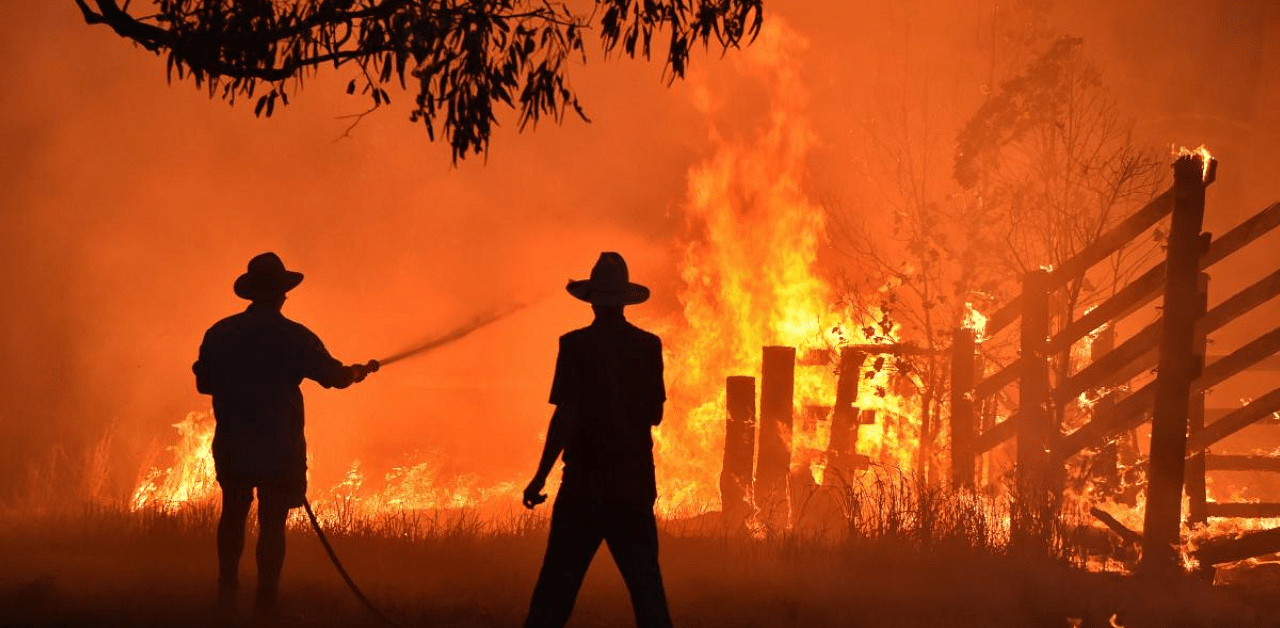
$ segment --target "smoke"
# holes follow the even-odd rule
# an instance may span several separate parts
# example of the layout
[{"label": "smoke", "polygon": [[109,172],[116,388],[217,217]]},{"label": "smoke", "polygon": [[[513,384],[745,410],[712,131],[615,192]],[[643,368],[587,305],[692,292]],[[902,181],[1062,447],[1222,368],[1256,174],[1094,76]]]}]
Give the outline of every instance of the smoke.
[{"label": "smoke", "polygon": [[[229,289],[250,256],[270,249],[308,277],[287,302],[285,313],[315,330],[336,356],[351,363],[377,357],[515,299],[558,291],[566,279],[585,276],[600,250],[620,250],[656,297],[632,315],[642,323],[676,312],[686,173],[710,152],[710,136],[690,90],[715,94],[718,134],[744,133],[768,114],[766,88],[730,73],[728,62],[707,54],[696,60],[689,81],[666,86],[658,63],[593,59],[574,79],[593,122],[566,121],[519,135],[505,118],[488,157],[450,167],[446,146],[430,143],[396,105],[367,117],[344,139],[342,114],[361,112],[365,103],[343,95],[339,77],[319,77],[270,120],[255,119],[250,108],[230,108],[186,84],[165,85],[162,60],[82,21],[72,3],[39,2],[7,6],[0,46],[10,64],[0,81],[5,167],[0,173],[3,316],[0,334],[0,500],[23,491],[29,472],[57,447],[79,452],[112,431],[112,486],[126,489],[143,458],[170,439],[170,425],[209,401],[195,393],[190,368],[204,328],[244,306]],[[1209,228],[1219,232],[1280,196],[1268,176],[1278,168],[1276,113],[1280,95],[1280,20],[1273,2],[1190,1],[1020,3],[1016,7],[1045,5],[1045,27],[1081,36],[1127,114],[1139,119],[1139,131],[1160,143],[1208,144],[1224,163],[1210,197]],[[981,102],[994,61],[990,16],[1006,3],[920,0],[882,3],[787,3],[769,8],[810,42],[799,62],[819,140],[807,163],[812,197],[853,202],[876,221],[878,187],[866,165],[881,159],[872,140],[906,128],[917,128],[937,150],[931,165],[944,179],[955,127]],[[354,458],[388,465],[420,451],[441,450],[475,473],[505,479],[532,466],[548,413],[546,397],[558,334],[587,322],[590,311],[568,298],[553,297],[347,391],[305,390],[319,484],[331,479]],[[906,120],[902,99],[920,93],[929,98]]]}]

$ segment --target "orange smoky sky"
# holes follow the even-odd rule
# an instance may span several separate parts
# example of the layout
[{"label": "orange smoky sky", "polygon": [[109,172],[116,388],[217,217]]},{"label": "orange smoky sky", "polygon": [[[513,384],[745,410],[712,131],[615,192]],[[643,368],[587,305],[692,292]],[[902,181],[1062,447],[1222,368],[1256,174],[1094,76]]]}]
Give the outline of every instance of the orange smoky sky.
[{"label": "orange smoky sky", "polygon": [[[631,315],[645,325],[678,321],[681,259],[688,174],[723,142],[755,133],[767,122],[771,87],[737,65],[739,53],[697,55],[689,79],[667,86],[658,62],[605,60],[596,49],[573,78],[592,123],[571,118],[519,134],[512,115],[503,115],[489,154],[451,167],[448,149],[408,122],[405,92],[343,134],[365,101],[343,94],[344,75],[321,74],[270,119],[257,119],[247,106],[230,107],[186,83],[165,84],[163,60],[83,21],[71,0],[10,3],[4,10],[0,104],[3,318],[0,322],[0,488],[0,499],[20,492],[32,469],[112,434],[113,481],[127,489],[144,457],[171,438],[171,424],[209,403],[195,391],[189,368],[206,327],[245,306],[230,290],[250,256],[271,249],[308,278],[290,297],[285,313],[317,331],[337,358],[351,362],[381,357],[519,299],[534,305],[435,353],[398,364],[349,391],[306,389],[310,443],[319,473],[334,477],[353,459],[384,466],[437,450],[461,469],[493,479],[521,477],[532,468],[549,409],[546,399],[558,334],[588,322],[591,311],[562,292],[565,279],[585,276],[600,250],[620,250],[656,297]],[[1227,228],[1279,197],[1280,6],[1268,0],[1076,1],[1055,3],[1050,27],[1082,38],[1124,111],[1151,142],[1209,145],[1224,164],[1210,196],[1209,230]],[[928,93],[919,118],[937,146],[948,146],[989,87],[992,1],[905,0],[892,2],[766,2],[767,19],[787,23],[804,109],[817,139],[805,165],[805,194],[819,202],[853,208],[879,221],[868,165],[879,159],[868,130],[899,126],[902,94]],[[943,186],[951,157],[944,152],[934,166]]]}]

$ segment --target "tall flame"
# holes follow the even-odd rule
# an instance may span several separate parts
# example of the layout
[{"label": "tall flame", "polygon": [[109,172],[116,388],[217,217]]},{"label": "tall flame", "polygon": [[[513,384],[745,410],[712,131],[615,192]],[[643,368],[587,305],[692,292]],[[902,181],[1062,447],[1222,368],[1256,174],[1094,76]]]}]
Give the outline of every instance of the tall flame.
[{"label": "tall flame", "polygon": [[[685,420],[662,426],[659,436],[661,510],[675,512],[718,502],[717,482],[724,439],[724,377],[731,375],[760,375],[762,346],[795,346],[799,353],[870,341],[860,333],[875,318],[871,312],[852,312],[818,271],[818,253],[826,238],[826,211],[805,196],[807,156],[817,141],[806,116],[807,94],[796,70],[795,53],[805,45],[802,38],[774,19],[757,42],[739,58],[745,72],[770,86],[770,110],[766,123],[754,136],[738,141],[719,140],[716,152],[689,172],[685,212],[690,233],[699,234],[685,246],[681,273],[684,323],[668,344],[667,364],[672,380],[672,406]],[[859,452],[885,464],[906,467],[914,454],[916,435],[887,424],[859,431]],[[833,369],[799,367],[796,371],[796,407],[829,406],[835,401]],[[829,443],[829,425],[821,421],[808,431],[797,420],[792,460],[810,464],[816,481],[822,481],[821,455]],[[903,399],[888,395],[858,399],[862,409],[881,409],[901,419]],[[887,390],[888,371],[877,371],[865,387]],[[715,118],[705,97],[700,104],[710,120]]]}]

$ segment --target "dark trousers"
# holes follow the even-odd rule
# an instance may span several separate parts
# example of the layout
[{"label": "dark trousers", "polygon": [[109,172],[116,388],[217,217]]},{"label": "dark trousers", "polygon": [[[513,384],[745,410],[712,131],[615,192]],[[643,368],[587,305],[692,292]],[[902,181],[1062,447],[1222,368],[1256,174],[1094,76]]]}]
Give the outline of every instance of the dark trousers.
[{"label": "dark trousers", "polygon": [[[288,495],[268,487],[259,487],[257,491],[259,534],[256,551],[258,597],[269,603],[275,600],[285,554],[285,526],[290,506]],[[217,543],[219,563],[219,585],[224,591],[237,589],[239,563],[245,542],[245,528],[249,511],[254,498],[254,486],[249,484],[222,482],[222,509],[217,532]]]},{"label": "dark trousers", "polygon": [[607,544],[629,591],[637,624],[641,628],[669,628],[671,621],[658,561],[658,543],[656,521],[651,507],[628,505],[560,494],[554,504],[547,550],[525,624],[526,628],[561,628],[568,620],[587,570],[602,541]]}]

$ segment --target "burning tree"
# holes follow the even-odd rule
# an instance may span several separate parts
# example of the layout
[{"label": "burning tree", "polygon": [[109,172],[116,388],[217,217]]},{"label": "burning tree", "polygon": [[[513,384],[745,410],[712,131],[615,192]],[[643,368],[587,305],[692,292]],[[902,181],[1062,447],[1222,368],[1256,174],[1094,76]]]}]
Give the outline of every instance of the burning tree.
[{"label": "burning tree", "polygon": [[[1007,287],[1037,268],[1059,268],[1131,211],[1154,196],[1163,183],[1163,161],[1156,151],[1133,140],[1132,122],[1119,116],[1096,67],[1083,56],[1079,38],[1057,38],[983,105],[960,133],[954,173],[985,228],[977,234],[989,268],[997,269],[980,288],[984,293],[1008,293]],[[1164,229],[1157,228],[1145,245],[1120,247],[1097,273],[1070,278],[1051,303],[1050,329],[1064,329],[1089,307],[1110,296],[1160,253]],[[1081,346],[1049,356],[1052,382],[1064,382],[1089,355],[1093,337]],[[1103,394],[1093,393],[1073,409],[1062,403],[1051,408],[1057,425],[1073,426],[1088,417],[1088,406]]]},{"label": "burning tree", "polygon": [[[1081,39],[1055,36],[1047,26],[1045,2],[1022,2],[1004,14],[993,17],[989,85],[972,115],[952,128],[921,104],[931,101],[928,82],[903,81],[901,101],[887,105],[896,124],[865,128],[876,163],[869,164],[870,179],[882,181],[880,201],[893,215],[889,229],[860,223],[846,212],[837,214],[837,239],[864,279],[847,291],[853,299],[879,304],[901,328],[902,336],[925,350],[896,357],[888,367],[917,374],[922,408],[921,453],[915,466],[920,477],[939,478],[950,364],[943,356],[952,343],[952,330],[963,327],[982,329],[982,311],[1019,293],[1022,278],[1032,270],[1060,265],[1157,192],[1162,182],[1163,162],[1157,151],[1133,138],[1133,122],[1120,114],[1097,69],[1083,53]],[[1125,247],[1112,257],[1106,271],[1074,279],[1054,304],[1054,326],[1066,326],[1092,304],[1109,294],[1160,251],[1159,232],[1145,247]],[[988,364],[1003,365],[1016,357],[1009,342],[994,338],[980,345]],[[1070,358],[1055,360],[1052,372],[1059,381],[1071,374]],[[945,175],[937,165],[949,157],[953,167]],[[1056,408],[1060,422],[1067,410]]]},{"label": "burning tree", "polygon": [[[450,144],[454,160],[487,149],[498,103],[518,109],[521,129],[547,115],[559,121],[567,110],[587,119],[568,78],[569,65],[586,58],[583,32],[598,22],[604,51],[649,58],[656,46],[665,60],[670,81],[684,76],[693,46],[714,41],[726,51],[754,38],[762,24],[762,0],[632,2],[628,0],[597,0],[588,14],[564,4],[529,0],[491,0],[461,3],[432,0],[301,0],[291,1],[158,0],[155,12],[138,18],[114,0],[75,0],[88,24],[106,24],[123,37],[166,58],[169,79],[187,80],[230,103],[255,98],[254,114],[269,116],[322,67],[348,68],[352,75],[345,92],[367,96],[374,110],[391,102],[386,85],[416,83],[416,94],[409,120],[422,123],[432,139],[438,130]],[[653,41],[665,32],[665,45]]]}]

